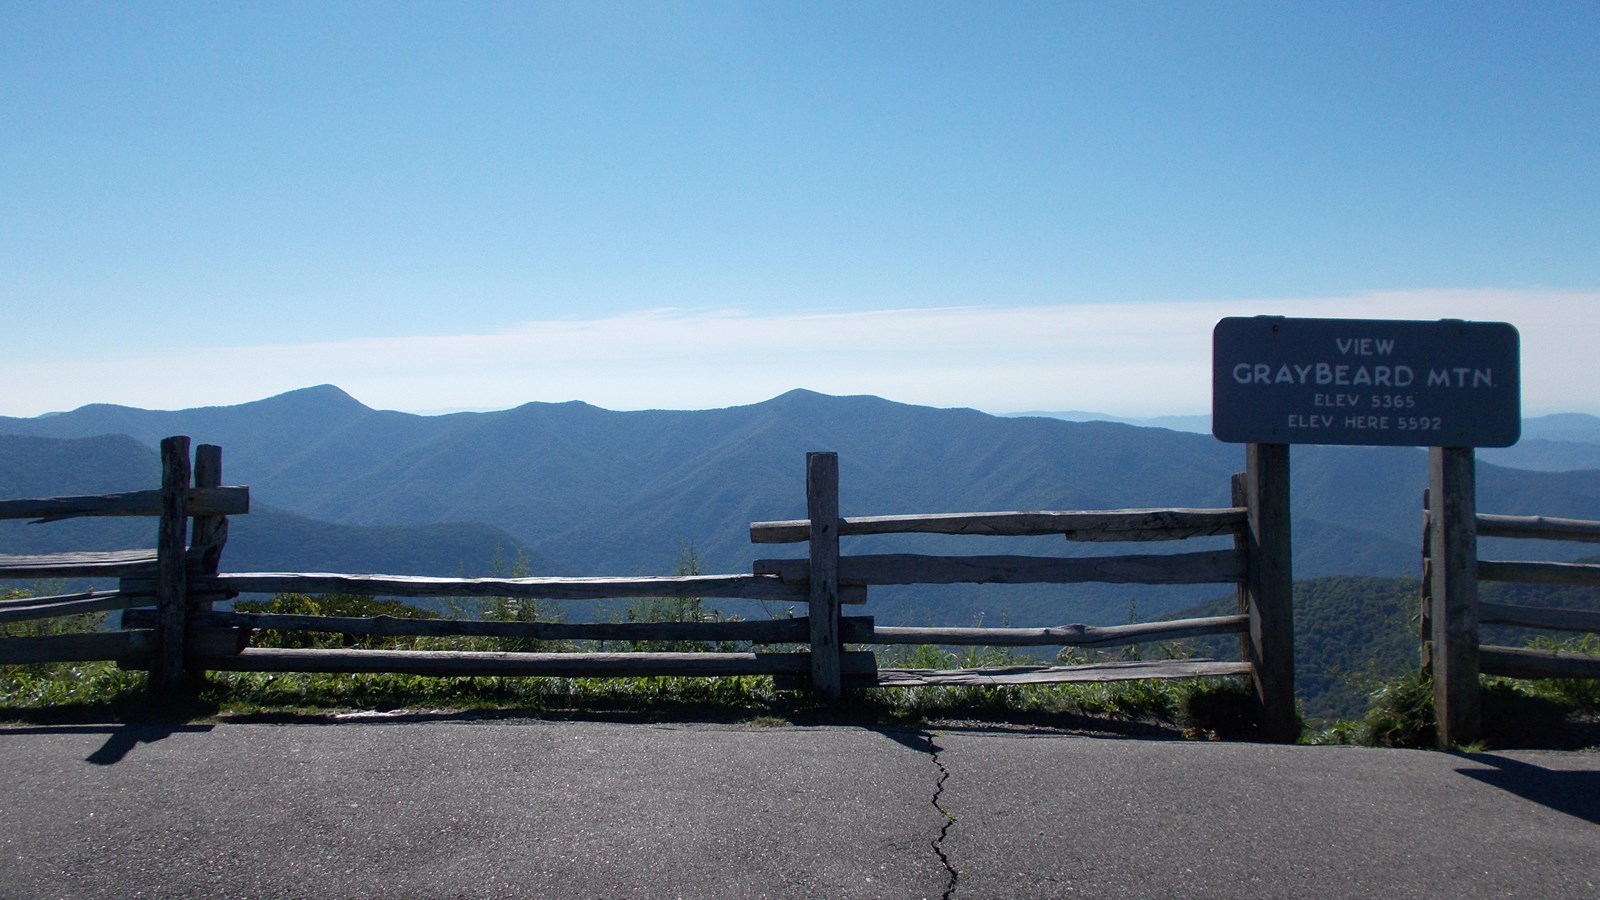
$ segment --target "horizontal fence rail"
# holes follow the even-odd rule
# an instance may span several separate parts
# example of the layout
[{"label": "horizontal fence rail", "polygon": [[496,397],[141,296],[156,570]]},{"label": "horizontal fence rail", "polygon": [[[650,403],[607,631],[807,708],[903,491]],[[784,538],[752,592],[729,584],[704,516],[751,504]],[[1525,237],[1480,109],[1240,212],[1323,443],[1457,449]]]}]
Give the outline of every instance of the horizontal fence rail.
[{"label": "horizontal fence rail", "polygon": [[[839,578],[841,585],[980,584],[1022,584],[1129,583],[1164,585],[1237,582],[1244,574],[1243,557],[1235,550],[1222,550],[1182,554],[1075,558],[1016,556],[971,556],[955,557],[908,554],[884,554],[840,557]],[[756,573],[776,576],[788,583],[803,583],[807,576],[807,560],[758,560],[754,565]]]},{"label": "horizontal fence rail", "polygon": [[1600,542],[1600,521],[1581,520],[1535,516],[1517,516],[1478,514],[1476,518],[1478,536],[1487,537],[1523,538],[1591,542]]},{"label": "horizontal fence rail", "polygon": [[1540,607],[1482,602],[1479,606],[1479,622],[1485,625],[1499,625],[1576,632],[1600,632],[1600,611],[1564,608]]},{"label": "horizontal fence rail", "polygon": [[[160,516],[163,493],[160,489],[110,494],[36,499],[0,500],[0,519],[32,519],[40,524],[79,517],[135,516],[152,517]],[[249,489],[242,487],[217,487],[213,488],[190,488],[183,494],[188,516],[225,515],[239,515],[249,512]]]},{"label": "horizontal fence rail", "polygon": [[[1299,731],[1293,705],[1292,640],[1287,553],[1287,447],[1247,454],[1247,472],[1236,477],[1233,507],[1210,509],[1195,508],[954,513],[852,517],[837,514],[837,463],[835,454],[809,454],[807,475],[808,519],[752,523],[749,536],[756,544],[811,543],[807,558],[756,560],[753,571],[811,588],[813,598],[849,588],[895,585],[1111,583],[1160,585],[1233,584],[1241,591],[1241,614],[1170,622],[1098,627],[1081,624],[1039,628],[873,627],[873,644],[927,644],[943,646],[1106,647],[1234,633],[1251,656],[1238,662],[1191,660],[989,667],[979,670],[878,669],[878,684],[885,686],[1041,684],[1063,682],[1249,675],[1263,705],[1263,734],[1287,740]],[[838,550],[838,539],[899,534],[1018,537],[1061,537],[1074,541],[1116,543],[1233,537],[1234,548],[1200,552],[1090,557],[1001,555],[849,554]],[[1271,561],[1276,574],[1270,579],[1258,578],[1252,560]],[[810,612],[814,627],[824,612],[814,601]],[[825,667],[813,667],[814,682],[828,677]],[[828,651],[813,637],[813,659]],[[817,578],[827,579],[819,592]]]},{"label": "horizontal fence rail", "polygon": [[41,663],[111,661],[132,668],[148,668],[152,659],[155,631],[144,630],[97,632],[6,638],[0,641],[0,664],[13,665]]},{"label": "horizontal fence rail", "polygon": [[121,576],[147,570],[153,571],[157,558],[156,550],[122,550],[118,551],[92,551],[52,554],[22,555],[0,555],[0,578],[21,579],[86,578]]},{"label": "horizontal fence rail", "polygon": [[[1021,536],[1063,535],[1067,540],[1099,542],[1134,542],[1176,540],[1205,536],[1231,535],[1244,525],[1245,508],[1201,509],[1177,508],[1087,511],[987,512],[840,518],[838,533],[841,537],[909,533],[956,535]],[[752,543],[801,543],[810,539],[810,524],[807,519],[752,523],[750,530]]]},{"label": "horizontal fence rail", "polygon": [[[332,633],[358,637],[476,637],[517,638],[543,641],[650,642],[745,642],[762,644],[805,643],[808,639],[808,624],[805,617],[758,620],[594,622],[588,623],[510,621],[415,618],[388,616],[364,617],[213,611],[192,613],[190,620],[194,628],[296,631]],[[874,633],[871,617],[846,617],[843,621],[847,640],[863,643],[871,641]],[[153,627],[155,617],[149,609],[134,609],[123,616],[124,626],[135,628]]]},{"label": "horizontal fence rail", "polygon": [[[50,522],[82,516],[152,516],[160,519],[155,549],[0,556],[0,578],[117,577],[119,588],[0,602],[0,623],[121,610],[121,630],[0,640],[0,663],[106,660],[152,670],[152,689],[169,690],[203,670],[347,673],[388,672],[438,676],[621,677],[767,675],[781,687],[807,687],[831,700],[842,687],[1036,684],[1142,679],[1250,676],[1266,706],[1292,709],[1292,677],[1263,672],[1263,651],[1281,671],[1293,649],[1269,646],[1287,622],[1287,591],[1263,591],[1256,567],[1288,544],[1262,532],[1261,497],[1287,509],[1287,458],[1271,477],[1283,484],[1241,488],[1259,475],[1255,454],[1234,484],[1234,507],[960,513],[851,517],[838,515],[837,454],[808,454],[807,520],[751,523],[752,543],[808,543],[807,558],[757,561],[749,574],[624,577],[454,578],[376,574],[284,572],[226,573],[219,569],[229,516],[249,512],[249,488],[221,486],[220,448],[201,446],[190,468],[187,437],[162,441],[163,477],[161,490],[0,502],[0,518]],[[1112,626],[1066,625],[1037,628],[935,628],[878,626],[871,616],[841,614],[842,605],[863,605],[874,586],[934,584],[1236,584],[1241,592],[1240,614]],[[214,603],[242,596],[287,594],[568,601],[674,598],[737,599],[807,605],[807,615],[765,620],[562,622],[390,616],[313,615],[212,609]],[[1011,665],[980,669],[880,669],[875,654],[845,646],[910,644],[1101,648],[1237,634],[1248,658],[1236,662],[1198,659],[1101,662],[1085,665]],[[999,555],[841,554],[838,538],[896,534],[1059,538],[1082,542],[1123,543],[1233,537],[1234,547],[1199,552],[1085,557]],[[580,645],[578,649],[413,649],[252,646],[268,631],[280,634],[328,634],[353,639],[494,639]],[[789,645],[797,650],[746,651],[752,645]],[[1263,719],[1266,736],[1292,737]],[[675,645],[671,651],[637,649],[650,643]]]},{"label": "horizontal fence rail", "polygon": [[1479,582],[1600,588],[1600,564],[1480,559],[1477,540],[1481,537],[1600,543],[1600,521],[1550,517],[1482,514],[1476,511],[1475,462],[1471,448],[1433,448],[1430,452],[1430,487],[1424,496],[1424,667],[1432,677],[1439,744],[1447,747],[1476,740],[1482,731],[1479,675],[1534,679],[1600,678],[1600,656],[1574,650],[1482,645],[1482,626],[1503,626],[1600,635],[1600,611],[1485,602],[1479,598]]},{"label": "horizontal fence rail", "polygon": [[899,687],[928,686],[1005,686],[1035,684],[1090,683],[1153,679],[1158,680],[1251,675],[1252,667],[1249,663],[1206,660],[1160,660],[1145,661],[1106,662],[1088,666],[1016,666],[975,669],[925,670],[912,669],[880,670],[877,675],[879,685]]},{"label": "horizontal fence rail", "polygon": [[1476,568],[1478,580],[1485,581],[1590,587],[1600,586],[1600,565],[1577,563],[1505,561],[1479,560]]},{"label": "horizontal fence rail", "polygon": [[1570,650],[1542,650],[1535,647],[1491,647],[1478,647],[1478,671],[1496,676],[1542,679],[1549,677],[1600,677],[1600,658],[1588,653],[1575,653]]},{"label": "horizontal fence rail", "polygon": [[1479,651],[1481,671],[1485,674],[1528,679],[1600,678],[1600,657],[1574,652],[1521,647],[1482,646]]},{"label": "horizontal fence rail", "polygon": [[[1488,646],[1479,650],[1481,671],[1488,674],[1527,678],[1600,678],[1600,657],[1567,651]],[[1586,587],[1600,587],[1600,565],[1589,563],[1502,561],[1478,560],[1477,576],[1480,581]],[[1478,602],[1478,624],[1534,628],[1557,631],[1600,634],[1600,611]],[[1477,534],[1485,536],[1600,543],[1600,521],[1531,516],[1476,515]]]},{"label": "horizontal fence rail", "polygon": [[0,602],[0,623],[43,619],[130,608],[149,601],[113,590],[109,591],[90,591],[73,594],[42,597],[32,597]]},{"label": "horizontal fence rail", "polygon": [[[692,597],[797,602],[806,601],[805,591],[770,575],[708,575],[623,578],[601,577],[467,578],[321,573],[223,573],[212,579],[196,580],[195,588],[235,594],[330,593],[417,598],[428,597],[497,597],[556,600],[600,600],[657,597]],[[123,590],[138,594],[153,590],[153,579],[136,577],[123,580]]]},{"label": "horizontal fence rail", "polygon": [[[610,653],[572,652],[505,652],[250,648],[234,653],[200,654],[197,661],[207,669],[226,671],[310,672],[339,674],[386,673],[463,677],[656,677],[663,676],[708,677],[763,675],[798,676],[809,670],[809,653],[632,652]],[[876,661],[870,652],[852,652],[843,655],[842,666],[849,675],[865,679],[876,678]]]},{"label": "horizontal fence rail", "polygon": [[1110,626],[1073,625],[1038,628],[931,627],[877,626],[872,631],[871,642],[883,644],[944,644],[963,645],[1108,647],[1227,634],[1241,634],[1248,631],[1249,619],[1247,615],[1235,615]]},{"label": "horizontal fence rail", "polygon": [[[186,593],[188,579],[214,574],[227,533],[226,517],[249,511],[249,488],[221,486],[221,447],[200,444],[191,465],[189,438],[178,435],[161,440],[161,488],[109,494],[0,501],[0,519],[29,519],[39,524],[81,517],[128,516],[149,517],[158,520],[153,549],[0,556],[0,579],[143,578],[151,584],[148,592],[94,591],[0,602],[0,624],[96,613],[152,604],[153,626],[129,630],[25,636],[0,639],[0,664],[105,661],[151,670],[152,689],[168,690],[182,683],[191,656],[186,653],[187,617],[191,603],[200,609],[207,602]],[[194,527],[192,542],[188,533],[191,519]]]}]

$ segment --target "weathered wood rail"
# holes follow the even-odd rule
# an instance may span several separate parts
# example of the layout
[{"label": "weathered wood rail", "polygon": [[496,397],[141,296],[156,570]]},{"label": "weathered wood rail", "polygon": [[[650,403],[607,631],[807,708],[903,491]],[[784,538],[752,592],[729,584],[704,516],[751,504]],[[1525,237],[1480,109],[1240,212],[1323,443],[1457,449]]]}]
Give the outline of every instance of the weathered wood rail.
[{"label": "weathered wood rail", "polygon": [[151,686],[164,690],[176,688],[185,676],[189,578],[214,576],[226,534],[226,516],[249,512],[249,488],[221,486],[221,449],[214,445],[199,445],[191,465],[189,437],[175,436],[161,441],[162,481],[160,489],[100,495],[0,501],[0,519],[31,519],[40,524],[87,516],[144,516],[159,520],[154,549],[0,556],[0,579],[146,577],[151,588],[142,595],[120,589],[21,599],[0,604],[0,622],[24,621],[153,605],[157,620],[152,628],[0,639],[0,663],[108,660],[151,669]]},{"label": "weathered wood rail", "polygon": [[[850,640],[839,632],[841,597],[850,591],[886,585],[1135,583],[1157,585],[1218,583],[1238,585],[1242,604],[1238,615],[1109,627],[1074,625],[1044,628],[920,628],[873,626],[866,642],[881,644],[1102,647],[1230,633],[1241,635],[1241,661],[1189,660],[1061,666],[1010,666],[999,669],[919,670],[878,669],[871,685],[1008,684],[1249,675],[1257,686],[1264,734],[1273,739],[1291,739],[1299,730],[1293,703],[1292,626],[1288,573],[1287,454],[1253,447],[1247,458],[1247,471],[1234,478],[1235,508],[1004,512],[848,517],[838,514],[838,458],[829,452],[807,455],[808,519],[752,523],[751,541],[762,544],[809,543],[807,558],[756,560],[755,573],[810,588],[812,688],[830,698],[863,681],[844,677],[835,663]],[[1190,553],[1072,558],[1001,555],[941,556],[910,554],[841,555],[841,536],[920,534],[1063,537],[1073,541],[1106,542],[1174,541],[1198,537],[1233,536],[1234,548]]]},{"label": "weathered wood rail", "polygon": [[[94,496],[0,501],[0,517],[45,523],[81,516],[154,516],[159,520],[154,549],[0,557],[0,578],[118,578],[118,588],[0,602],[0,623],[125,609],[120,630],[0,639],[0,664],[104,660],[151,670],[154,690],[171,690],[204,670],[348,672],[393,672],[430,675],[521,675],[591,677],[768,675],[793,679],[810,671],[808,652],[491,652],[464,650],[291,649],[249,646],[254,635],[266,629],[381,637],[478,637],[574,642],[807,645],[812,632],[806,617],[765,621],[613,622],[572,623],[254,614],[213,609],[213,604],[245,594],[334,593],[413,598],[495,598],[567,601],[678,597],[775,601],[791,604],[809,603],[809,589],[774,576],[750,574],[623,578],[448,578],[330,573],[221,573],[220,556],[227,537],[227,516],[249,512],[249,488],[221,486],[221,449],[203,444],[190,465],[188,437],[163,440],[161,489]],[[839,657],[843,672],[854,678],[874,678],[873,655],[857,652]],[[843,637],[859,641],[872,630],[870,618],[849,616],[840,623]],[[843,602],[864,602],[864,589],[843,590]]]},{"label": "weathered wood rail", "polygon": [[1533,679],[1556,678],[1600,678],[1600,657],[1580,652],[1481,645],[1481,625],[1499,625],[1600,635],[1600,612],[1481,602],[1479,595],[1480,582],[1504,582],[1600,588],[1600,564],[1487,560],[1479,558],[1478,536],[1600,543],[1600,521],[1544,517],[1481,514],[1476,511],[1475,458],[1471,448],[1431,448],[1430,453],[1430,487],[1424,495],[1423,667],[1432,676],[1439,743],[1447,748],[1476,740],[1482,731],[1479,674]]},{"label": "weathered wood rail", "polygon": [[[161,515],[164,493],[160,489],[102,495],[32,499],[0,500],[0,519],[32,519],[39,524],[79,517],[139,516],[153,517]],[[247,513],[249,505],[248,489],[243,487],[188,487],[181,493],[187,516],[234,515]]]},{"label": "weathered wood rail", "polygon": [[[0,517],[48,522],[78,516],[139,515],[159,518],[155,549],[37,556],[0,556],[0,578],[116,577],[118,588],[0,602],[0,622],[124,609],[120,630],[0,640],[0,663],[101,660],[151,669],[153,690],[173,690],[203,671],[394,672],[440,676],[489,675],[592,677],[770,675],[786,685],[804,685],[833,700],[847,687],[949,684],[1008,684],[1247,675],[1257,686],[1267,736],[1288,739],[1295,734],[1287,548],[1287,457],[1254,447],[1234,485],[1234,508],[974,513],[846,518],[838,510],[838,457],[830,452],[807,455],[808,519],[751,524],[755,543],[806,543],[806,558],[757,561],[753,573],[664,577],[454,578],[333,573],[224,573],[219,568],[230,516],[249,512],[249,488],[221,486],[221,450],[204,444],[190,466],[187,437],[162,441],[162,489],[91,497],[0,501]],[[1087,582],[1158,584],[1235,584],[1241,595],[1238,615],[1104,627],[1077,624],[1043,628],[879,628],[870,616],[841,614],[842,608],[866,603],[871,586],[898,584],[1072,584]],[[746,599],[807,605],[807,616],[761,621],[551,622],[273,614],[213,609],[215,603],[243,595],[292,593],[394,597],[580,601],[670,598]],[[1072,666],[1016,666],[985,670],[879,670],[875,654],[847,646],[906,644],[1105,647],[1232,633],[1240,635],[1241,661],[1175,660]],[[1074,541],[1155,542],[1231,535],[1234,548],[1187,553],[1068,558],[1019,556],[841,555],[840,537],[892,534],[1058,536]],[[254,636],[268,629],[363,637],[502,638],[603,645],[607,642],[784,645],[801,649],[775,652],[491,652],[475,650],[294,649],[252,646]]]}]

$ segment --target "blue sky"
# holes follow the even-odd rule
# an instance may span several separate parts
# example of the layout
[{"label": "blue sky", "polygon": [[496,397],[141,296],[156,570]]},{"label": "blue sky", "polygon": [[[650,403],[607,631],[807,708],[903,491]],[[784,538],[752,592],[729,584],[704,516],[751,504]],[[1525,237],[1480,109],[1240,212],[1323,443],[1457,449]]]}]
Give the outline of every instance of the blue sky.
[{"label": "blue sky", "polygon": [[1507,320],[1523,333],[1525,409],[1600,412],[1593,342],[1600,326],[1600,12],[1594,3],[1099,3],[45,4],[0,0],[0,295],[6,314],[0,414],[31,415],[97,401],[165,408],[244,401],[329,381],[376,407],[431,411],[578,399],[613,408],[705,408],[758,401],[794,387],[992,411],[1090,409],[1131,416],[1207,411],[1211,327],[1220,316],[1264,314]]}]

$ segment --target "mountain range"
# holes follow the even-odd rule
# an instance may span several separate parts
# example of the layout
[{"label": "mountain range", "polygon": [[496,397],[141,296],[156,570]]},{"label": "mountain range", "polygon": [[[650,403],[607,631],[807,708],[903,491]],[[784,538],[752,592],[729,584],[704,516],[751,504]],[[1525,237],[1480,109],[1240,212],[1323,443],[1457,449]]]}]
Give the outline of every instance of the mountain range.
[{"label": "mountain range", "polygon": [[[1575,413],[1559,413],[1524,419],[1520,441],[1510,447],[1480,449],[1478,457],[1484,461],[1507,467],[1544,471],[1567,471],[1585,469],[1600,469],[1600,417]],[[1073,410],[1069,411],[1035,411],[1007,414],[1013,416],[1031,416],[1057,418],[1069,421],[1108,421],[1141,426],[1210,434],[1212,426],[1210,415],[1172,415],[1142,418],[1122,418],[1101,413]]]},{"label": "mountain range", "polygon": [[[1228,506],[1229,475],[1243,467],[1243,449],[1204,434],[1106,421],[1070,421],[1045,415],[1000,417],[972,410],[912,406],[869,396],[829,396],[799,389],[749,406],[697,411],[610,411],[582,403],[530,403],[510,410],[425,416],[369,408],[336,387],[323,385],[234,406],[158,411],[99,404],[36,418],[0,418],[0,497],[28,497],[152,488],[160,481],[155,445],[173,433],[224,447],[224,483],[251,486],[252,513],[234,519],[225,569],[480,575],[522,552],[533,574],[602,575],[669,574],[691,548],[704,572],[746,572],[757,557],[804,555],[803,547],[753,546],[747,538],[751,521],[805,517],[804,453],[828,449],[840,453],[842,513],[847,516],[994,510]],[[1296,577],[1359,575],[1414,577],[1419,567],[1420,509],[1427,457],[1420,449],[1298,446],[1291,450]],[[1153,617],[1225,593],[1213,587],[1131,589],[1127,586],[985,588],[876,593],[870,610],[884,622],[1054,624]],[[1479,464],[1479,506],[1486,512],[1600,518],[1600,467],[1536,472],[1494,464],[1485,452]],[[1193,545],[1072,545],[1060,539],[850,538],[846,552],[1016,552],[1078,555],[1199,549]],[[148,544],[149,522],[92,520],[0,529],[6,553]],[[1571,559],[1580,553],[1560,545],[1485,541],[1485,556]],[[1548,442],[1600,450],[1600,430],[1582,416],[1561,420]]]},{"label": "mountain range", "polygon": [[[232,518],[227,558],[232,571],[347,571],[351,562],[360,561],[362,570],[401,574],[452,574],[462,569],[482,574],[495,568],[495,548],[500,546],[502,559],[513,557],[519,544],[503,530],[473,523],[396,526],[348,526],[322,521],[253,502],[250,514]],[[113,493],[159,485],[159,452],[124,434],[65,439],[0,434],[0,494],[10,497]],[[153,546],[153,527],[150,519],[122,518],[84,518],[39,525],[13,521],[0,522],[0,549],[15,554],[57,552],[73,549],[121,549]]]}]

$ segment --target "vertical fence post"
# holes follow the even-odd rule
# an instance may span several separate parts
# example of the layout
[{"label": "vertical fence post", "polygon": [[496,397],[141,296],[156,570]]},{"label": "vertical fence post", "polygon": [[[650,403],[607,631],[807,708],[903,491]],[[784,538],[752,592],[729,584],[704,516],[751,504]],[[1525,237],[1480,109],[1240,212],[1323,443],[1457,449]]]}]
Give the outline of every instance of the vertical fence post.
[{"label": "vertical fence post", "polygon": [[180,687],[184,680],[185,637],[187,605],[185,542],[187,526],[187,496],[191,471],[189,457],[190,439],[186,436],[172,436],[161,441],[162,472],[161,507],[157,545],[157,625],[155,631],[155,651],[151,674],[151,689],[157,692],[170,692]]},{"label": "vertical fence post", "polygon": [[[222,515],[193,516],[188,554],[196,558],[191,560],[194,572],[214,587],[214,577],[219,573],[221,553],[228,537],[228,519]],[[216,488],[222,485],[222,447],[210,444],[202,444],[195,447],[193,481],[195,487]],[[196,611],[210,611],[213,607],[214,589],[206,588],[205,598],[192,603],[186,603],[186,607]],[[203,669],[195,668],[187,671],[187,678],[203,680],[206,674]]]},{"label": "vertical fence post", "polygon": [[838,584],[839,538],[838,455],[832,452],[809,452],[807,456],[807,505],[809,524],[809,592],[810,654],[813,691],[826,700],[838,700],[842,694],[839,588]]},{"label": "vertical fence post", "polygon": [[1429,450],[1430,471],[1429,496],[1430,539],[1431,651],[1434,703],[1440,747],[1453,747],[1477,739],[1480,729],[1477,551],[1475,490],[1475,458],[1473,448],[1433,447]]},{"label": "vertical fence post", "polygon": [[[198,573],[214,576],[219,571],[221,551],[226,541],[228,525],[227,518],[221,515],[194,516],[189,545],[192,551],[201,554],[195,562]],[[196,488],[216,488],[222,485],[222,448],[216,445],[204,444],[195,447],[193,479]],[[206,601],[196,608],[210,608],[212,602]]]},{"label": "vertical fence post", "polygon": [[1425,488],[1422,496],[1423,516],[1421,561],[1422,565],[1419,596],[1419,609],[1420,671],[1424,677],[1431,679],[1433,670],[1432,655],[1433,650],[1432,641],[1432,534],[1431,491]]},{"label": "vertical fence post", "polygon": [[1294,676],[1293,572],[1291,559],[1289,446],[1284,444],[1249,444],[1246,448],[1246,466],[1240,498],[1248,510],[1245,540],[1247,575],[1240,593],[1240,611],[1249,616],[1249,631],[1240,646],[1253,668],[1253,679],[1261,712],[1260,726],[1264,739],[1291,742],[1299,737],[1300,725],[1295,705]]}]

